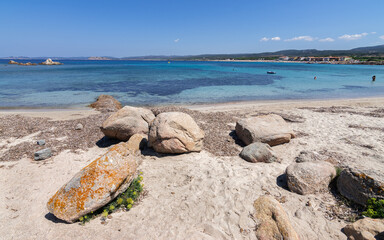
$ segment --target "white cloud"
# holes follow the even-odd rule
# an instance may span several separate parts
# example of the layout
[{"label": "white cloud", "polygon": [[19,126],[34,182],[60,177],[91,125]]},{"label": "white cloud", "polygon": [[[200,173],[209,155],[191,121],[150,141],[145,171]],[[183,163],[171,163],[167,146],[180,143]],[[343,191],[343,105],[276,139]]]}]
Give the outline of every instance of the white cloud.
[{"label": "white cloud", "polygon": [[363,33],[359,34],[353,34],[351,35],[345,34],[339,37],[339,39],[348,40],[357,40],[362,38],[363,37],[368,35],[368,33]]},{"label": "white cloud", "polygon": [[287,41],[302,41],[300,40],[307,41],[313,41],[317,38],[314,38],[310,36],[298,36],[300,37],[296,37],[289,39],[284,40]]},{"label": "white cloud", "polygon": [[332,38],[328,37],[329,38],[319,39],[320,42],[332,42],[336,41]]},{"label": "white cloud", "polygon": [[269,41],[271,39],[264,37],[259,41],[264,42]]},{"label": "white cloud", "polygon": [[282,39],[279,37],[274,37],[270,39],[273,41],[280,41]]},{"label": "white cloud", "polygon": [[382,36],[378,37],[383,40],[384,40],[384,35]]},{"label": "white cloud", "polygon": [[177,43],[181,40],[178,38],[173,41],[176,43]]},{"label": "white cloud", "polygon": [[376,34],[376,32],[371,32],[371,34]]}]

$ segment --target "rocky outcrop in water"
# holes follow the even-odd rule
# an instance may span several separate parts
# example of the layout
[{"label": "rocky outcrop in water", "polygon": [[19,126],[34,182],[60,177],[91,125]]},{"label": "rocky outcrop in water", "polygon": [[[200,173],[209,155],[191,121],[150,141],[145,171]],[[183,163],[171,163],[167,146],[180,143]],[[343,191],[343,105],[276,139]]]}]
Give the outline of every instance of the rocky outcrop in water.
[{"label": "rocky outcrop in water", "polygon": [[40,65],[62,65],[63,63],[51,61],[53,60],[49,58],[47,59],[45,59],[47,60],[38,64]]}]

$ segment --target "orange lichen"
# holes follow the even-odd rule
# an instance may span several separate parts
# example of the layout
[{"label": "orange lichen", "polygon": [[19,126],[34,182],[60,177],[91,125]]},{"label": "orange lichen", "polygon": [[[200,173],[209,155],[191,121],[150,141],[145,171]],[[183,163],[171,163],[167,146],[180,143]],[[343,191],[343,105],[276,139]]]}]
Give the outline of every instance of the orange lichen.
[{"label": "orange lichen", "polygon": [[[123,159],[128,150],[125,149],[124,146],[119,144],[113,147],[103,156],[97,159],[84,168],[67,184],[60,189],[48,202],[48,207],[50,211],[60,218],[64,216],[62,219],[66,220],[67,215],[71,215],[86,214],[89,209],[85,209],[87,202],[94,200],[97,202],[97,200],[104,199],[106,195],[110,197],[110,194],[117,190],[125,180],[127,176],[132,176],[136,169],[136,162],[133,160]],[[79,184],[75,183],[79,180]]]}]

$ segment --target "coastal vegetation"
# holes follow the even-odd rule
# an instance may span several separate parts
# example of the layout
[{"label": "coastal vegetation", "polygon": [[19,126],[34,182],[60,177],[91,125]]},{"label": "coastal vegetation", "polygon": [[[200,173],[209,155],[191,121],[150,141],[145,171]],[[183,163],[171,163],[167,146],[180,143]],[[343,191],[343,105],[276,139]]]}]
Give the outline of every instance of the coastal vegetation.
[{"label": "coastal vegetation", "polygon": [[84,224],[89,221],[98,217],[101,216],[103,221],[107,219],[109,215],[121,209],[128,211],[136,204],[143,191],[144,184],[142,182],[143,178],[142,175],[142,171],[132,182],[125,192],[122,193],[118,196],[112,201],[108,204],[96,211],[85,215],[79,218],[79,223]]}]

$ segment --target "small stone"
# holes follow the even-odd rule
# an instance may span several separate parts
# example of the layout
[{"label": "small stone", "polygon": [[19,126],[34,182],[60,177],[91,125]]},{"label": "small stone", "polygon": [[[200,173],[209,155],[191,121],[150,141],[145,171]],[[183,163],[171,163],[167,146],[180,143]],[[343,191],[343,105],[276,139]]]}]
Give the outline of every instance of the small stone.
[{"label": "small stone", "polygon": [[37,141],[37,145],[38,145],[42,146],[46,144],[45,140],[39,140]]},{"label": "small stone", "polygon": [[80,123],[76,125],[75,130],[82,130],[83,129],[83,125]]},{"label": "small stone", "polygon": [[259,142],[255,142],[245,147],[244,148],[240,154],[240,158],[241,157],[247,161],[252,163],[261,162],[270,163],[275,162],[279,160],[277,156],[274,153],[271,147],[267,144]]},{"label": "small stone", "polygon": [[46,148],[46,149],[41,150],[34,153],[34,160],[44,160],[52,156],[52,152],[50,148]]}]

